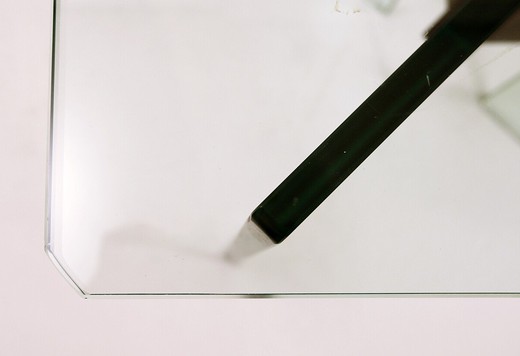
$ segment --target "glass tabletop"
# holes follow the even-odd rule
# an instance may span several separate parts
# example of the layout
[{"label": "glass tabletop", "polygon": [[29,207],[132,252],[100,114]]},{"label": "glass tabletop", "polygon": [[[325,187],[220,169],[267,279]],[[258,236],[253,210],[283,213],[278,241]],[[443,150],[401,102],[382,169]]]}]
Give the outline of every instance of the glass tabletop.
[{"label": "glass tabletop", "polygon": [[237,261],[226,257],[252,211],[334,130],[425,41],[425,34],[448,10],[445,1],[393,1],[301,0],[246,2],[234,0],[56,0],[55,7],[46,251],[71,284],[86,297],[100,295],[212,295],[381,294],[520,294],[520,141],[518,108],[520,48],[515,40],[489,41],[482,45],[282,243]]}]

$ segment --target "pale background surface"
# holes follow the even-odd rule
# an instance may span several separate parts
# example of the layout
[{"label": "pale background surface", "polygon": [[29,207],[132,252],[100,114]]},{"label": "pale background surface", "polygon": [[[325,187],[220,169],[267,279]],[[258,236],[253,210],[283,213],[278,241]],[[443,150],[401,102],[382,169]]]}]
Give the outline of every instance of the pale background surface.
[{"label": "pale background surface", "polygon": [[0,273],[0,347],[7,355],[21,355],[206,354],[392,354],[515,355],[520,352],[520,306],[518,299],[448,298],[388,298],[244,300],[230,299],[121,299],[84,301],[71,289],[53,267],[43,252],[43,232],[48,85],[50,1],[4,1],[0,2],[0,58],[2,65],[0,72],[0,118],[2,125],[0,136],[2,173],[0,177],[0,234],[4,250]]}]

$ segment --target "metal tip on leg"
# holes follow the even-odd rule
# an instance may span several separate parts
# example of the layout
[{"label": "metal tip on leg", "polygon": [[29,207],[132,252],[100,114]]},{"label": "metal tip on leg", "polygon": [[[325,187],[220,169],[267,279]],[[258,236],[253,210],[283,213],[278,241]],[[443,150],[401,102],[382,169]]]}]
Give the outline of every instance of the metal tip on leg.
[{"label": "metal tip on leg", "polygon": [[246,258],[256,254],[274,245],[270,238],[249,218],[243,226],[232,244],[225,253],[224,258],[230,262],[237,263]]}]

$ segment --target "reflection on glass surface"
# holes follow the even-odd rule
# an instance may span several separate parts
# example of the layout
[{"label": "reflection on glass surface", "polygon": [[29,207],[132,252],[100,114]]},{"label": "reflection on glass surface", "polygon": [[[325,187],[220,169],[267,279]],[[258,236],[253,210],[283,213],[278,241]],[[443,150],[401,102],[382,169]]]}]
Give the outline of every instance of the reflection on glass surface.
[{"label": "reflection on glass surface", "polygon": [[424,41],[423,34],[447,10],[444,1],[400,1],[389,16],[369,6],[347,17],[335,10],[335,2],[298,0],[245,3],[241,1],[155,0],[62,0],[57,2],[50,214],[47,248],[50,254],[85,295],[116,294],[205,294],[440,293],[520,293],[520,190],[520,143],[500,127],[476,99],[492,78],[515,76],[518,61],[496,67],[492,63],[516,56],[520,50],[509,42],[483,46],[471,57],[300,226],[285,243],[234,264],[223,257],[252,210],[277,185]]},{"label": "reflection on glass surface", "polygon": [[483,103],[493,115],[509,132],[520,140],[520,106],[518,103],[518,98],[520,98],[520,76],[517,76],[509,81],[501,87],[483,98]]}]

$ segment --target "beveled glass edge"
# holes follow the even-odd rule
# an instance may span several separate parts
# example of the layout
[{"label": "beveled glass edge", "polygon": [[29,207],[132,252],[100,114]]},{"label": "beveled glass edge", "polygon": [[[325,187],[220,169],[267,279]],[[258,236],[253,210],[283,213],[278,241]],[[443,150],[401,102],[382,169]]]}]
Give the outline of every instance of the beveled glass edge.
[{"label": "beveled glass edge", "polygon": [[53,264],[59,272],[72,287],[75,290],[84,298],[88,295],[74,280],[60,262],[53,249],[53,244],[51,232],[52,196],[52,177],[53,155],[54,131],[55,95],[56,59],[57,38],[56,40],[58,21],[59,0],[52,0],[51,40],[49,80],[49,91],[47,137],[46,177],[45,194],[45,214],[44,237],[44,251]]},{"label": "beveled glass edge", "polygon": [[225,299],[229,298],[242,299],[274,299],[297,298],[509,298],[513,297],[516,298],[520,297],[520,293],[516,292],[434,292],[430,293],[426,292],[384,292],[380,293],[376,292],[364,293],[362,292],[340,293],[275,293],[271,294],[267,293],[95,293],[91,294],[82,292],[81,294],[85,299],[136,298],[148,298],[152,299],[159,298],[220,298]]},{"label": "beveled glass edge", "polygon": [[53,248],[52,238],[50,230],[51,224],[52,178],[53,150],[54,135],[55,91],[57,36],[59,17],[60,0],[52,0],[52,14],[49,89],[49,110],[47,134],[48,141],[47,146],[47,168],[46,179],[45,206],[44,251],[55,267],[73,289],[82,297],[86,299],[115,298],[169,298],[173,297],[180,298],[236,298],[257,299],[302,298],[333,298],[338,297],[343,298],[347,297],[352,298],[364,297],[375,298],[487,298],[520,297],[520,292],[389,292],[353,292],[343,293],[333,292],[307,293],[303,292],[293,293],[166,293],[90,293],[81,288],[75,281],[57,257]]},{"label": "beveled glass edge", "polygon": [[50,228],[52,185],[52,167],[53,145],[53,134],[54,104],[55,70],[56,31],[57,15],[57,0],[53,0],[52,5],[51,40],[49,78],[48,117],[47,128],[46,176],[45,193],[45,209],[44,242],[45,251],[48,252],[51,244]]},{"label": "beveled glass edge", "polygon": [[90,294],[84,291],[74,280],[63,266],[55,255],[49,244],[45,246],[45,251],[47,255],[53,264],[60,273],[63,276],[70,286],[84,298],[88,298]]}]

